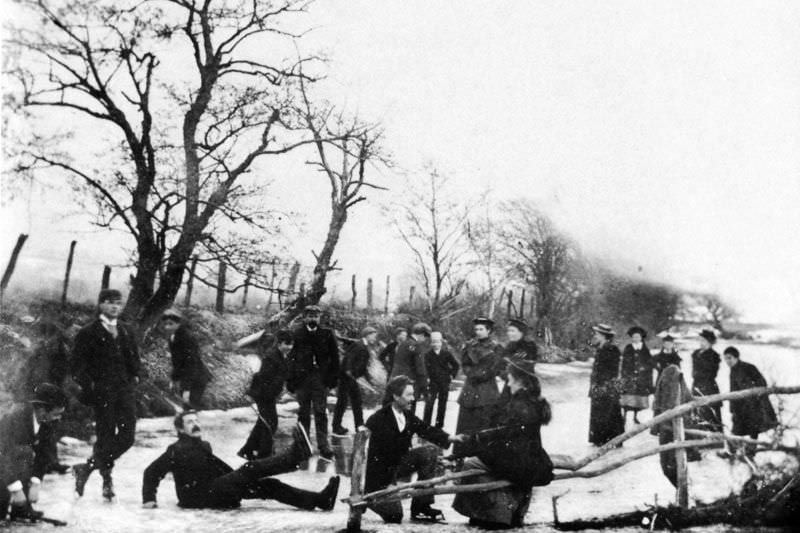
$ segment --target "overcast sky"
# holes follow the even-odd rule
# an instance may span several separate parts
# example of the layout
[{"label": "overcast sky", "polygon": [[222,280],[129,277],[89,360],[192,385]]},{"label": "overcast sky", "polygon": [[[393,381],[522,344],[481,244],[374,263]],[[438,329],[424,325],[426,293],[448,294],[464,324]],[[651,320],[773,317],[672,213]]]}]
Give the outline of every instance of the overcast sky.
[{"label": "overcast sky", "polygon": [[[388,146],[403,169],[414,170],[430,159],[456,179],[462,194],[471,195],[491,187],[499,197],[528,196],[538,200],[585,248],[628,269],[640,267],[644,276],[685,287],[717,290],[737,303],[749,319],[785,322],[800,320],[800,249],[797,235],[800,219],[800,5],[795,2],[454,2],[349,0],[345,2],[316,2],[310,19],[317,28],[302,46],[326,48],[332,59],[328,95],[385,124]],[[362,276],[400,275],[410,258],[390,234],[374,208],[363,205],[348,222],[338,255],[343,269],[337,284],[354,272]],[[59,218],[64,199],[51,199],[33,209],[21,201],[4,205],[1,257],[6,258],[18,231],[33,231],[27,254],[49,253],[54,243],[43,235],[58,235],[57,246],[65,248],[74,230]],[[310,247],[321,240],[326,224],[324,182],[299,172],[291,188],[277,184],[273,192],[290,206],[313,213],[307,220],[307,242],[297,242],[297,253],[310,263]]]}]

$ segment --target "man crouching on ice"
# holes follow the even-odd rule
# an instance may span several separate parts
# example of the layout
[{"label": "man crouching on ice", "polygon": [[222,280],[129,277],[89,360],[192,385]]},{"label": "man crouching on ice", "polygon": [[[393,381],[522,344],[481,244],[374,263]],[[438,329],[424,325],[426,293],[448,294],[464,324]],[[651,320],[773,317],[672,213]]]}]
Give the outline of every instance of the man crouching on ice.
[{"label": "man crouching on ice", "polygon": [[[415,399],[413,382],[407,377],[400,374],[387,383],[385,406],[370,416],[365,425],[371,430],[368,452],[365,482],[365,493],[380,490],[414,472],[418,472],[418,480],[433,478],[439,453],[437,446],[429,445],[411,448],[412,435],[416,434],[443,448],[448,447],[451,442],[462,442],[466,438],[460,435],[453,436],[420,420],[411,410]],[[411,503],[411,518],[415,521],[437,522],[443,519],[442,511],[431,507],[435,498],[430,495],[414,497]],[[367,507],[380,515],[388,523],[401,523],[403,515],[401,501],[371,504]]]},{"label": "man crouching on ice", "polygon": [[312,492],[296,488],[270,477],[297,469],[299,463],[311,456],[311,445],[303,427],[298,424],[293,433],[294,441],[289,449],[281,453],[265,458],[248,462],[235,470],[213,454],[209,443],[201,439],[201,429],[196,411],[186,411],[175,416],[175,424],[178,434],[178,440],[167,448],[166,452],[147,467],[143,477],[143,508],[156,508],[156,494],[159,483],[167,473],[172,472],[179,506],[186,508],[206,508],[225,509],[238,508],[242,499],[272,499],[301,509],[310,510],[317,508],[327,511],[333,510],[339,486],[339,477],[335,475],[321,492]]}]

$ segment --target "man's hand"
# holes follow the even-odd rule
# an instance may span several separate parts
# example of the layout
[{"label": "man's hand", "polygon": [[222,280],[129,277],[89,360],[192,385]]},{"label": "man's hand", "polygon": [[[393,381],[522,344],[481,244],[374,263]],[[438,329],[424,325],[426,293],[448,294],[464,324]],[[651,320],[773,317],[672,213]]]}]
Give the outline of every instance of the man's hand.
[{"label": "man's hand", "polygon": [[182,400],[187,403],[189,402],[190,396],[190,392],[189,390],[185,390],[182,394]]},{"label": "man's hand", "polygon": [[18,490],[10,492],[10,498],[9,503],[13,506],[23,506],[27,504],[27,499],[22,489]]},{"label": "man's hand", "polygon": [[147,509],[152,509],[157,508],[157,503],[154,501],[148,501],[150,502],[145,502],[142,504],[142,508]]},{"label": "man's hand", "polygon": [[455,435],[451,435],[448,437],[448,441],[452,443],[462,443],[466,442],[469,438],[469,436],[465,434],[459,434]]},{"label": "man's hand", "polygon": [[28,493],[28,501],[32,504],[38,502],[40,490],[41,482],[37,477],[32,477]]}]

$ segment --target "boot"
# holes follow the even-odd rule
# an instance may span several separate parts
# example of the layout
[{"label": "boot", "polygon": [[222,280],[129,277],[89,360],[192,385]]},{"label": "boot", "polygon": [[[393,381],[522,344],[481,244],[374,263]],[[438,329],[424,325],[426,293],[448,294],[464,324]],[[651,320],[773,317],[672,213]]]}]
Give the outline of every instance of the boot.
[{"label": "boot", "polygon": [[101,471],[103,481],[102,490],[102,495],[104,499],[109,502],[113,501],[115,497],[113,482],[110,469],[106,469]]},{"label": "boot", "polygon": [[75,491],[79,497],[83,496],[85,486],[91,473],[94,469],[94,463],[90,460],[90,462],[78,464],[73,466],[73,474],[75,478]]},{"label": "boot", "polygon": [[327,485],[318,495],[318,500],[317,507],[324,511],[332,511],[335,505],[340,483],[340,476],[332,476]]},{"label": "boot", "polygon": [[441,510],[434,508],[429,505],[416,508],[412,505],[411,516],[412,521],[433,523],[444,522],[444,516]]},{"label": "boot", "polygon": [[12,505],[10,509],[9,518],[10,521],[27,521],[34,522],[40,519],[44,516],[43,512],[34,510],[27,501],[24,505]]}]

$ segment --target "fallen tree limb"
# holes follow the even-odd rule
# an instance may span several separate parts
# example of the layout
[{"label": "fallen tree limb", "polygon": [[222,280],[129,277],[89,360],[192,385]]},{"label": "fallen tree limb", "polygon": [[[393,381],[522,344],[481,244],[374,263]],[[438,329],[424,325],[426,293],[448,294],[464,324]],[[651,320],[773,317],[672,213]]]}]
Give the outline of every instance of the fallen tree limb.
[{"label": "fallen tree limb", "polygon": [[396,484],[383,489],[362,495],[359,499],[345,498],[341,499],[342,502],[350,503],[352,505],[367,505],[370,501],[401,491],[414,488],[423,488],[456,480],[487,473],[482,470],[473,469],[459,472],[449,473],[438,477],[401,484]]},{"label": "fallen tree limb", "polygon": [[761,446],[767,449],[777,450],[795,454],[800,453],[800,447],[795,447],[772,443],[746,437],[726,434],[701,430],[687,429],[685,431],[687,435],[711,439],[715,439],[719,441],[728,441]]}]

